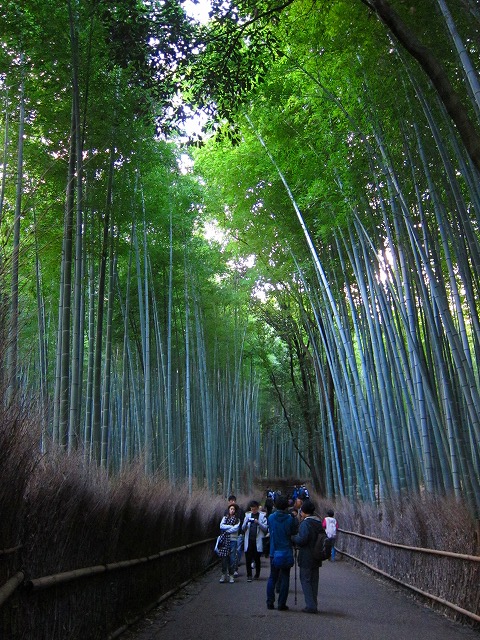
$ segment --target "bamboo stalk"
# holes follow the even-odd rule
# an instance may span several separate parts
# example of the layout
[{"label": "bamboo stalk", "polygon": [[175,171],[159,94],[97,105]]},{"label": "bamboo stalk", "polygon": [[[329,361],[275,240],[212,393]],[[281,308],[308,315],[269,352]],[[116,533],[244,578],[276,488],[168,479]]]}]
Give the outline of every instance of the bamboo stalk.
[{"label": "bamboo stalk", "polygon": [[206,569],[198,573],[192,578],[186,580],[176,587],[163,594],[155,601],[146,607],[143,612],[113,632],[108,636],[108,640],[113,640],[119,637],[132,626],[138,622],[144,619],[147,613],[178,592],[192,582],[192,580],[201,575],[213,567],[215,563],[211,563]]},{"label": "bamboo stalk", "polygon": [[22,548],[23,545],[20,544],[16,546],[11,548],[0,550],[0,557],[4,555],[9,555],[7,554],[13,553],[21,548]]},{"label": "bamboo stalk", "polygon": [[0,589],[0,606],[5,602],[22,583],[25,576],[23,572],[17,572],[14,576],[7,581]]},{"label": "bamboo stalk", "polygon": [[154,555],[111,563],[78,569],[33,579],[27,581],[26,586],[30,589],[36,589],[47,588],[72,581],[81,578],[130,567],[149,562],[193,548],[214,541],[216,537],[180,546],[172,549],[164,550]]},{"label": "bamboo stalk", "polygon": [[[352,559],[375,572],[421,595],[422,596],[432,600],[450,608],[476,621],[480,622],[480,616],[474,613],[462,608],[457,605],[437,596],[428,593],[420,589],[398,579],[370,564],[352,555],[338,549],[341,554]],[[473,555],[472,558],[476,558]]]}]

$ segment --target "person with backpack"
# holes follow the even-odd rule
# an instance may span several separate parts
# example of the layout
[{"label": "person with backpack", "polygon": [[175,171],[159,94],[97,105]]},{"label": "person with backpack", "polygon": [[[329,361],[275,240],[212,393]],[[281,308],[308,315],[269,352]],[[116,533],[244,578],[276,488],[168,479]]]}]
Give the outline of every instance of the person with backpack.
[{"label": "person with backpack", "polygon": [[320,518],[315,515],[315,504],[310,500],[305,500],[302,505],[300,516],[300,525],[298,533],[292,537],[292,541],[298,549],[298,564],[300,571],[300,581],[305,601],[305,607],[301,610],[304,612],[314,614],[318,613],[318,606],[317,602],[318,596],[319,572],[319,568],[323,562],[314,558],[315,547],[319,534],[325,534]]},{"label": "person with backpack", "polygon": [[335,544],[337,533],[338,527],[338,523],[334,515],[334,510],[328,510],[327,515],[322,522],[322,526],[324,527],[327,537],[331,540],[332,550],[330,560],[333,561],[335,560]]},{"label": "person with backpack", "polygon": [[310,498],[308,490],[304,482],[298,489],[297,496],[299,498],[303,501],[308,499]]}]

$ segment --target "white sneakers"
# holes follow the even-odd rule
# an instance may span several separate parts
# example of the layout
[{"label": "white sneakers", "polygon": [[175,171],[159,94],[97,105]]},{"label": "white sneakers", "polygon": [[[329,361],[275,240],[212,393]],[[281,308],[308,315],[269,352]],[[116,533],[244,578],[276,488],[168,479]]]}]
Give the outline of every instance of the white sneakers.
[{"label": "white sneakers", "polygon": [[[225,583],[226,581],[226,575],[224,574],[222,574],[219,581],[221,583]],[[235,581],[234,576],[230,575],[232,576],[229,576],[229,583],[234,583]]]}]

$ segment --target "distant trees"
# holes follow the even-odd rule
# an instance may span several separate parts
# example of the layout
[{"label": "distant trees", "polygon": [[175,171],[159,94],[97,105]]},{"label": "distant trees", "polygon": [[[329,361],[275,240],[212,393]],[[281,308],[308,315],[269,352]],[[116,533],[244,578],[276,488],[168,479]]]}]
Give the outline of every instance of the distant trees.
[{"label": "distant trees", "polygon": [[[249,488],[255,475],[309,475],[320,493],[372,500],[415,491],[449,493],[466,498],[477,512],[480,504],[479,294],[478,81],[475,65],[479,28],[478,10],[470,0],[432,0],[411,9],[396,1],[314,3],[295,0],[212,4],[213,22],[194,27],[177,2],[39,3],[0,2],[4,17],[0,31],[1,168],[0,217],[2,296],[10,304],[5,326],[9,347],[4,369],[12,400],[30,387],[44,398],[43,447],[82,448],[85,458],[114,472],[141,455],[146,472],[218,490]],[[171,141],[185,110],[179,91],[193,108],[203,108],[211,118],[206,127],[217,134],[195,153],[200,179],[182,168],[181,146]]]},{"label": "distant trees", "polygon": [[217,307],[218,286],[214,282],[216,251],[201,237],[203,192],[198,180],[181,170],[180,147],[169,141],[182,115],[177,94],[180,79],[197,43],[192,26],[178,2],[131,3],[49,2],[2,2],[0,88],[2,137],[1,184],[1,242],[2,296],[12,301],[8,314],[8,351],[6,378],[10,383],[10,401],[23,397],[26,389],[36,389],[44,401],[43,447],[58,446],[69,452],[81,447],[86,458],[114,472],[141,455],[147,472],[217,490],[226,480],[238,488],[250,472],[251,450],[239,449],[234,471],[226,474],[225,460],[236,458],[229,449],[233,436],[255,441],[258,382],[248,366],[232,357],[235,319],[233,309],[223,304],[221,321]]}]

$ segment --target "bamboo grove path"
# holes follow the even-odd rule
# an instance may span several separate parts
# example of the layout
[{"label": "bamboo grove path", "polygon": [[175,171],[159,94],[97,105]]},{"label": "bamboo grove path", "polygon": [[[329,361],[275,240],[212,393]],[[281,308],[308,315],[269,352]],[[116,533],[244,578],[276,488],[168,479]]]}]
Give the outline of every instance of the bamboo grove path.
[{"label": "bamboo grove path", "polygon": [[259,580],[247,584],[244,563],[239,569],[240,575],[235,584],[219,584],[219,568],[210,571],[184,589],[174,598],[152,611],[144,621],[121,636],[122,640],[315,640],[330,638],[340,640],[480,640],[480,632],[455,622],[413,600],[405,591],[377,579],[370,573],[356,567],[343,559],[324,563],[320,571],[319,602],[319,615],[303,614],[304,602],[297,571],[297,596],[295,605],[295,589],[294,568],[291,573],[290,592],[287,603],[290,611],[266,610],[266,583],[269,573],[267,560],[262,557],[262,573]]}]

